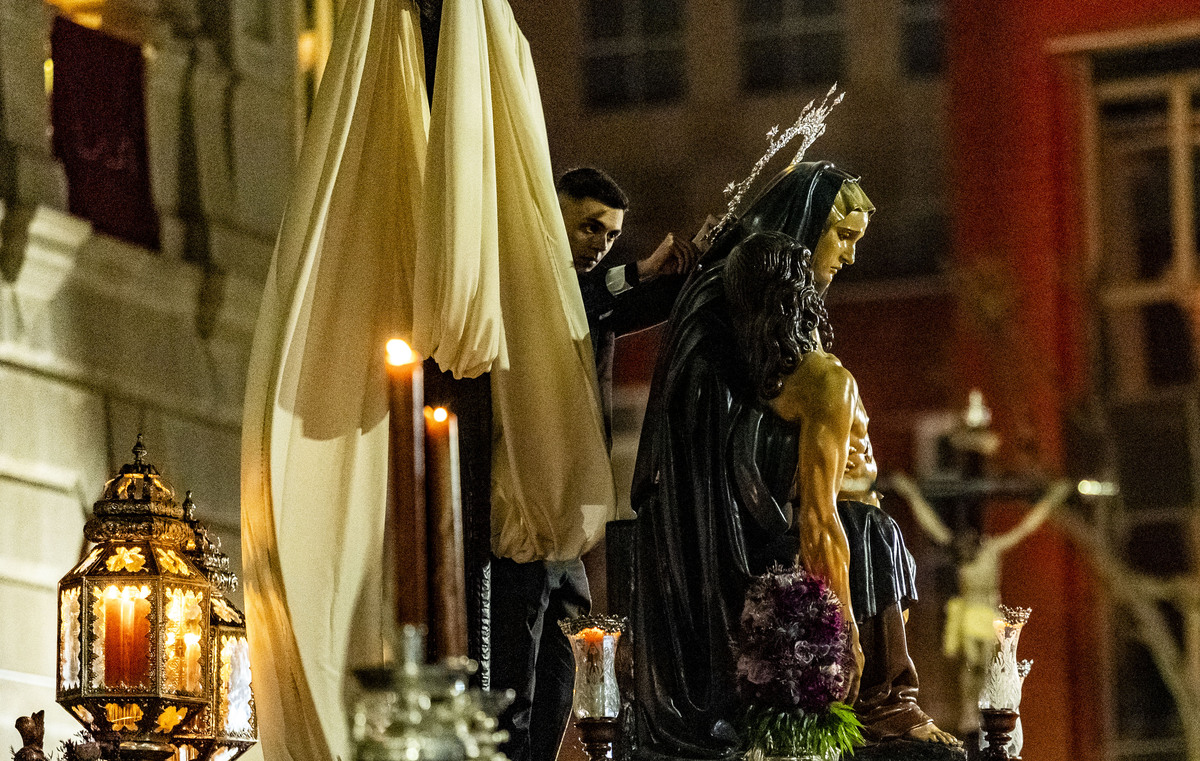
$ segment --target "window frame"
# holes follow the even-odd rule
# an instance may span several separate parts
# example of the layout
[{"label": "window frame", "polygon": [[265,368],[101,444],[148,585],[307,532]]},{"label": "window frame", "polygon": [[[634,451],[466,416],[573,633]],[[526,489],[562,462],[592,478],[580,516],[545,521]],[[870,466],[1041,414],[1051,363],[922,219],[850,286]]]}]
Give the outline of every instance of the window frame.
[{"label": "window frame", "polygon": [[[1054,41],[1049,47],[1050,54],[1070,54],[1069,67],[1082,98],[1080,150],[1083,170],[1084,260],[1084,285],[1093,295],[1088,310],[1093,397],[1107,418],[1120,407],[1141,404],[1182,407],[1188,419],[1192,490],[1200,489],[1200,377],[1180,386],[1153,387],[1143,374],[1136,382],[1125,377],[1106,389],[1101,378],[1106,363],[1102,347],[1111,342],[1106,319],[1111,314],[1165,301],[1178,305],[1188,319],[1193,350],[1200,350],[1200,313],[1186,305],[1200,302],[1200,266],[1197,261],[1196,175],[1200,166],[1200,68],[1098,80],[1093,69],[1095,57],[1161,44],[1183,43],[1200,35],[1200,29],[1181,24],[1176,37],[1164,38],[1161,30],[1125,30],[1124,37],[1091,35]],[[1167,196],[1170,204],[1171,257],[1156,278],[1140,278],[1133,267],[1122,277],[1109,278],[1106,258],[1112,251],[1105,234],[1107,201],[1105,197],[1106,121],[1103,112],[1105,105],[1153,96],[1166,96],[1166,126],[1163,135],[1126,139],[1122,148],[1166,147],[1168,154]],[[1129,635],[1120,610],[1109,603],[1104,612],[1100,666],[1102,670],[1106,761],[1136,761],[1151,754],[1187,755],[1183,731],[1164,737],[1121,736],[1116,663],[1123,639],[1145,649],[1138,639]],[[1105,549],[1124,560],[1127,546],[1139,528],[1169,522],[1186,531],[1196,523],[1196,503],[1152,508],[1129,508],[1119,498],[1096,500],[1093,517]],[[1138,251],[1131,245],[1127,255],[1135,262]]]},{"label": "window frame", "polygon": [[[644,7],[656,0],[623,0],[622,33],[611,37],[592,36],[588,3],[580,3],[579,29],[583,43],[580,58],[580,97],[585,108],[592,111],[604,112],[643,107],[660,107],[672,105],[685,98],[689,90],[687,56],[685,41],[687,19],[686,0],[677,0],[678,19],[674,30],[651,34],[646,32],[643,21]],[[634,76],[626,81],[628,87],[624,99],[613,103],[596,103],[591,98],[591,64],[598,59],[620,58],[628,62],[640,62],[652,53],[678,53],[680,60],[679,89],[665,98],[647,98],[647,72],[640,66],[626,67]]]}]

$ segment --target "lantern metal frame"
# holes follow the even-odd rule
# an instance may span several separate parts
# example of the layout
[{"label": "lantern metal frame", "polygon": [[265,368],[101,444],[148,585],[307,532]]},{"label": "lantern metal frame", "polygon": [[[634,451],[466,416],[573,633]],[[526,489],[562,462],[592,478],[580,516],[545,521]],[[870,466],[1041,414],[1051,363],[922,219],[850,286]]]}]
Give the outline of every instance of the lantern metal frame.
[{"label": "lantern metal frame", "polygon": [[[251,696],[249,731],[230,737],[213,717],[221,712],[220,638],[245,636],[243,615],[223,597],[221,588],[213,584],[206,559],[224,555],[206,545],[207,532],[195,521],[190,499],[181,506],[154,466],[144,461],[145,449],[139,434],[132,461],[107,483],[85,528],[85,537],[96,545],[58,583],[56,700],[94,736],[113,738],[120,758],[164,759],[177,753],[177,744],[201,743],[195,758],[231,761],[257,741],[257,723]],[[216,574],[221,581],[232,574]]]}]

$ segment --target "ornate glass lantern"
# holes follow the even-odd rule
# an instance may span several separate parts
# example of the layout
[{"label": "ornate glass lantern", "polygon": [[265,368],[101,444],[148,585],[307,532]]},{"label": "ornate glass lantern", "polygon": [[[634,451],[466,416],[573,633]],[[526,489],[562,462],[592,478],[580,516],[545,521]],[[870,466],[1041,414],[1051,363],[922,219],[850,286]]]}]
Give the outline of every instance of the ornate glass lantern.
[{"label": "ornate glass lantern", "polygon": [[57,701],[95,735],[115,734],[123,757],[162,759],[175,753],[176,737],[202,735],[216,740],[211,714],[218,713],[221,643],[232,635],[214,623],[223,611],[239,627],[242,616],[224,600],[196,556],[197,532],[153,465],[144,462],[145,449],[140,436],[133,450],[134,460],[108,482],[84,533],[96,546],[59,582]]},{"label": "ornate glass lantern", "polygon": [[185,550],[205,572],[213,585],[211,627],[212,634],[209,667],[214,690],[214,700],[194,722],[188,723],[176,737],[180,761],[232,761],[257,742],[257,718],[252,694],[249,649],[244,616],[240,610],[224,597],[224,593],[236,589],[238,578],[229,571],[229,559],[221,550],[220,539],[195,519],[195,506],[188,491],[183,504],[185,518],[194,531],[194,539]]},{"label": "ornate glass lantern", "polygon": [[617,732],[617,723],[621,705],[616,672],[616,650],[619,639],[626,627],[626,620],[622,617],[597,615],[580,617],[559,621],[560,627],[571,643],[576,667],[573,700],[573,712],[584,750],[593,761],[609,757]]}]

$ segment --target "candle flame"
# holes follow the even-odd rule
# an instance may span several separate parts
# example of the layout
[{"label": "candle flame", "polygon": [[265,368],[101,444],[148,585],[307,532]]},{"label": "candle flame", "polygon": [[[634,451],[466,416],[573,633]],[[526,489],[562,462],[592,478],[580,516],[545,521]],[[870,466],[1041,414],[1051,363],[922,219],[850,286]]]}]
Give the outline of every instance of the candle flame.
[{"label": "candle flame", "polygon": [[438,422],[445,422],[448,417],[448,413],[446,409],[441,407],[437,407],[433,412],[433,419]]},{"label": "candle flame", "polygon": [[601,642],[608,633],[601,629],[596,627],[591,627],[581,630],[578,634],[585,642],[592,643],[596,643]]},{"label": "candle flame", "polygon": [[406,342],[401,339],[395,338],[387,341],[385,346],[388,364],[395,366],[399,366],[409,364],[418,361],[417,355]]}]

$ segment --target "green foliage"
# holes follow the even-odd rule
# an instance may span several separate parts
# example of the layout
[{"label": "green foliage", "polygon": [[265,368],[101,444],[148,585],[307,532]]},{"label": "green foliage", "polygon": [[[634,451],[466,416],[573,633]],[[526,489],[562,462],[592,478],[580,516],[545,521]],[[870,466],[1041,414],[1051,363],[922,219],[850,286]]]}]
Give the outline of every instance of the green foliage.
[{"label": "green foliage", "polygon": [[841,702],[833,702],[826,712],[810,713],[799,710],[787,711],[753,705],[746,710],[744,720],[744,734],[748,747],[769,756],[796,756],[812,754],[825,759],[835,749],[842,754],[848,754],[857,746],[862,744],[861,724],[850,706]]}]

